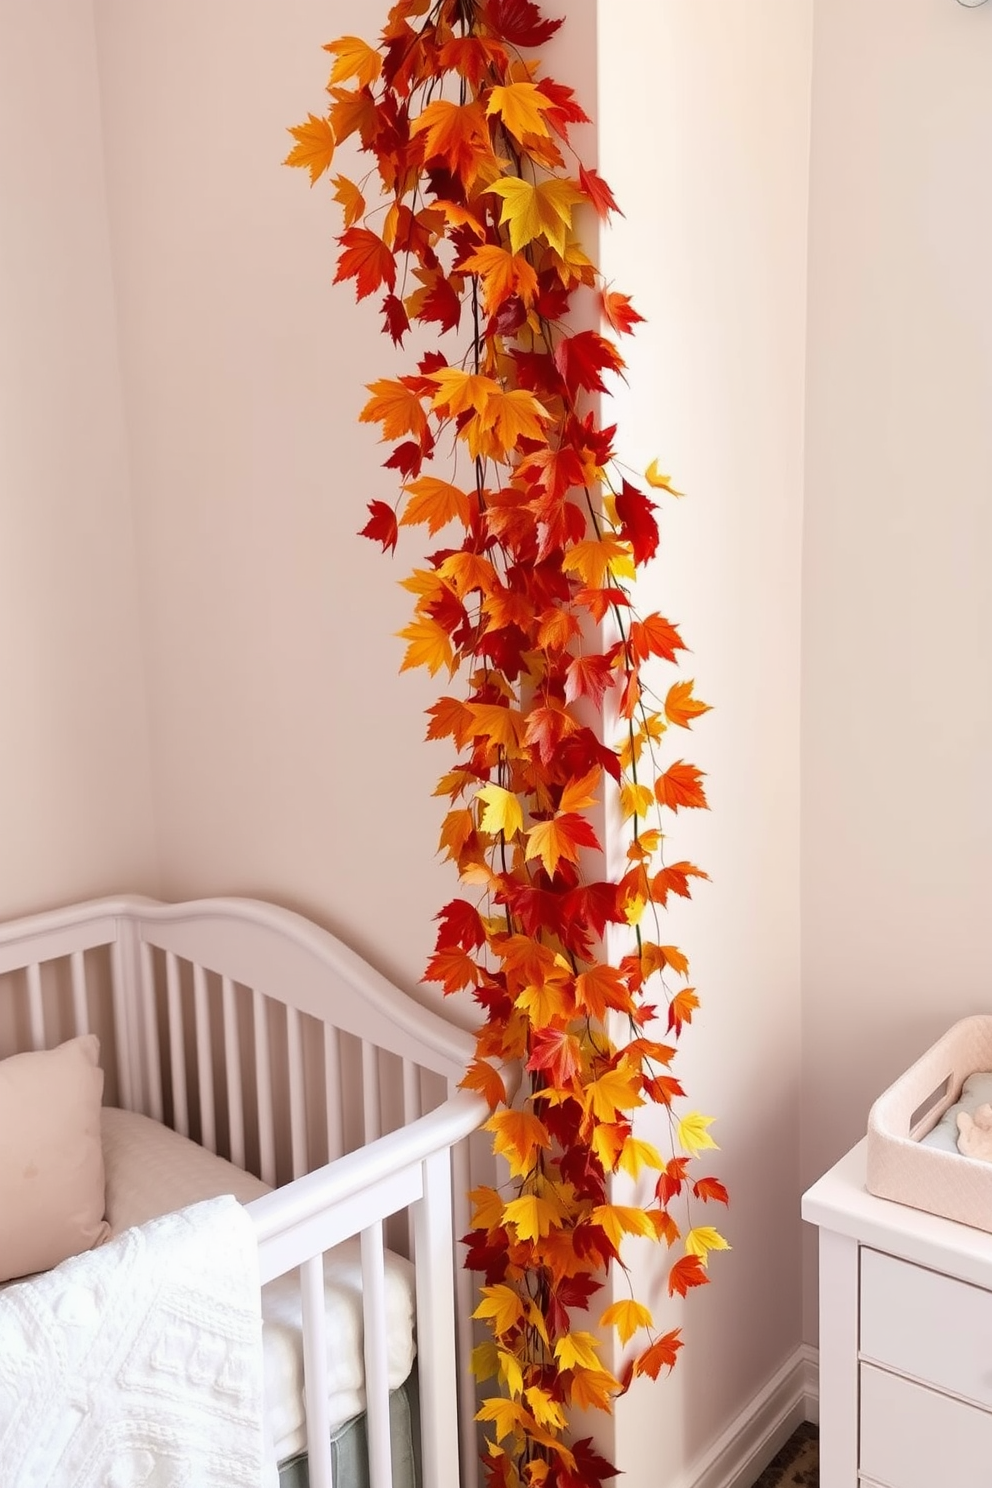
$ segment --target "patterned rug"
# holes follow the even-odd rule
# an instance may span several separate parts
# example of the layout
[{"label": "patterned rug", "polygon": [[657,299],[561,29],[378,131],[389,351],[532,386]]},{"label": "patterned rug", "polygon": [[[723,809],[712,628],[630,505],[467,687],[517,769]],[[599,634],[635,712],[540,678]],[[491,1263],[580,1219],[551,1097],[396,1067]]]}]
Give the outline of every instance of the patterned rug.
[{"label": "patterned rug", "polygon": [[818,1428],[808,1421],[799,1427],[757,1480],[752,1488],[818,1488],[819,1482],[818,1455]]}]

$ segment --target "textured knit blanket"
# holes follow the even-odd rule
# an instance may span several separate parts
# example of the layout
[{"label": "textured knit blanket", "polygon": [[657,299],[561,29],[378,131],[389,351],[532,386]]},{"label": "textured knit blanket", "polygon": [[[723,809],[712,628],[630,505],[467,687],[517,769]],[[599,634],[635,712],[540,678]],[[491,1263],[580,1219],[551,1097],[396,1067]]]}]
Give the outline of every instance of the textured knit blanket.
[{"label": "textured knit blanket", "polygon": [[119,1239],[0,1293],[0,1478],[4,1488],[258,1488],[263,1481],[261,1323],[256,1240],[246,1212],[232,1197],[201,1203],[123,1233]]}]

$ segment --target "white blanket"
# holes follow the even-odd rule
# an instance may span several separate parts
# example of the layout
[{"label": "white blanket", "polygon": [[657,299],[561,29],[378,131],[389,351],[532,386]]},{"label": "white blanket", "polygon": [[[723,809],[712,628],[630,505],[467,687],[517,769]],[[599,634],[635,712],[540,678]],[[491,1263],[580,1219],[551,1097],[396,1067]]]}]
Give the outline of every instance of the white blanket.
[{"label": "white blanket", "polygon": [[226,1197],[195,1205],[125,1232],[116,1240],[0,1294],[0,1476],[4,1488],[258,1488],[262,1478],[262,1360],[257,1248],[250,1220],[235,1199]]}]

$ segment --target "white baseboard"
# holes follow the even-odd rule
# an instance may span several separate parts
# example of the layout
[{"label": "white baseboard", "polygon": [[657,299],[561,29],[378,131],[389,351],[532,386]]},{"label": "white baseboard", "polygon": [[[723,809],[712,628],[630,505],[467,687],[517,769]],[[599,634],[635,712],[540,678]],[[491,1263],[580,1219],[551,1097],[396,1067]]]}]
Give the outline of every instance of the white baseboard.
[{"label": "white baseboard", "polygon": [[802,1421],[818,1419],[818,1350],[801,1344],[729,1425],[710,1449],[690,1466],[674,1488],[750,1488],[763,1469]]}]

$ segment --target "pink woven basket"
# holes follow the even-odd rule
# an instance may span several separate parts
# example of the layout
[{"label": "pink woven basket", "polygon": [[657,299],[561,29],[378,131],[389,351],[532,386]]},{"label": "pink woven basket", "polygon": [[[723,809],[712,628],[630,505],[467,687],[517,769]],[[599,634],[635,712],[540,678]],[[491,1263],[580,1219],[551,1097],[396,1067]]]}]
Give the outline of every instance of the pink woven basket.
[{"label": "pink woven basket", "polygon": [[960,1096],[962,1084],[970,1074],[992,1070],[992,1016],[977,1015],[959,1021],[874,1102],[868,1119],[866,1187],[872,1194],[992,1232],[992,1163],[920,1145],[920,1140]]}]

